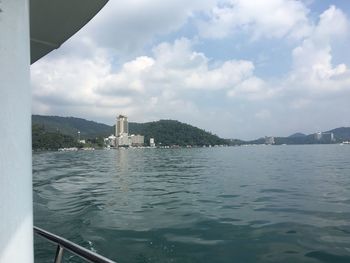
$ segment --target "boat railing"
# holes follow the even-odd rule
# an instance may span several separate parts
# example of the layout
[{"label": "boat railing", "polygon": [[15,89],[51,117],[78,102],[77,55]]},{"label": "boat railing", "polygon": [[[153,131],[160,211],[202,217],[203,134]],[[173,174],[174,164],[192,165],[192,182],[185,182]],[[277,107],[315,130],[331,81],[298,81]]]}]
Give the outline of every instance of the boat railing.
[{"label": "boat railing", "polygon": [[89,262],[96,263],[115,263],[117,262],[111,260],[96,253],[76,244],[72,242],[57,235],[51,233],[38,227],[34,226],[34,233],[44,238],[57,245],[56,253],[54,262],[57,263],[62,263],[63,253],[65,249],[85,260]]}]

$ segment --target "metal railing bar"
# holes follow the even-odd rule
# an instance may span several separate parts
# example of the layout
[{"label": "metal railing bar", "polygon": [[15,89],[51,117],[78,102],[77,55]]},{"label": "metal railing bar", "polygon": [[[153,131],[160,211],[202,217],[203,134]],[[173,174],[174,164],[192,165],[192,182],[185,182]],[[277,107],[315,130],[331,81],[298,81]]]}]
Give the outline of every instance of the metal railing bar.
[{"label": "metal railing bar", "polygon": [[61,263],[62,261],[64,249],[59,245],[57,245],[56,253],[55,258],[55,259],[54,263]]},{"label": "metal railing bar", "polygon": [[[51,233],[38,227],[34,226],[34,232],[39,235],[56,244],[60,247],[65,249],[82,258],[93,263],[116,263],[116,262],[109,259],[89,250],[74,243],[57,235]],[[57,257],[57,253],[56,251],[56,255]]]}]

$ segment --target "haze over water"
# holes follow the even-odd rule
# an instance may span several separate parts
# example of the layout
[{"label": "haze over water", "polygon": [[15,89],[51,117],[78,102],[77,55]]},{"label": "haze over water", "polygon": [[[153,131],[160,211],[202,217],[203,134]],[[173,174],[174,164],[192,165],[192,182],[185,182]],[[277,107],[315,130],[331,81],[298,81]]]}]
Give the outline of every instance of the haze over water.
[{"label": "haze over water", "polygon": [[[312,145],[308,146],[265,146],[177,149],[140,149],[37,153],[33,154],[34,209],[35,225],[57,234],[121,263],[126,262],[350,262],[350,147],[345,145]],[[55,247],[40,238],[36,238],[36,262],[53,262]],[[71,262],[81,262],[67,253],[65,258]]]}]

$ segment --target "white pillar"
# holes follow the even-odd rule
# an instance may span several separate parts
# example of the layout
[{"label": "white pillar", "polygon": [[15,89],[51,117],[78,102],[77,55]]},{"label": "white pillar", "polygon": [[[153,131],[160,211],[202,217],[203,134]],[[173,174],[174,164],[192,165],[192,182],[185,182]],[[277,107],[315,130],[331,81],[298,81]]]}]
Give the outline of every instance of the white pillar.
[{"label": "white pillar", "polygon": [[30,76],[29,72],[30,62],[29,19],[29,0],[0,0],[0,7],[0,122],[0,240],[0,263],[17,262],[33,262],[33,244],[32,187],[31,135],[31,105]]}]

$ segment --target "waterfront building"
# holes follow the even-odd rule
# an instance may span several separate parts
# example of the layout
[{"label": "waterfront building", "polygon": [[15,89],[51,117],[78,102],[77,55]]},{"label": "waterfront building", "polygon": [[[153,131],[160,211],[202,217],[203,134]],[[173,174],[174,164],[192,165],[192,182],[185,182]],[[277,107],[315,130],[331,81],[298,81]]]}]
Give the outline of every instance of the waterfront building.
[{"label": "waterfront building", "polygon": [[127,147],[131,146],[131,143],[128,132],[128,120],[127,116],[123,115],[119,115],[117,118],[116,125],[116,146],[119,147]]},{"label": "waterfront building", "polygon": [[335,135],[331,132],[324,132],[326,133],[322,133],[322,137],[323,141],[330,143],[335,141],[334,136]]},{"label": "waterfront building", "polygon": [[155,147],[155,142],[154,138],[150,138],[150,147]]},{"label": "waterfront building", "polygon": [[331,132],[318,132],[314,134],[314,139],[317,141],[322,141],[324,143],[331,143],[335,141],[334,134]]},{"label": "waterfront building", "polygon": [[104,139],[106,147],[107,146],[108,148],[108,146],[111,147],[115,147],[116,145],[116,141],[117,137],[113,135],[110,135],[110,136]]},{"label": "waterfront building", "polygon": [[123,115],[119,115],[117,118],[116,125],[116,135],[117,137],[123,135],[128,135],[128,120],[127,116]]},{"label": "waterfront building", "polygon": [[125,133],[120,135],[119,135],[116,140],[117,145],[115,146],[120,147],[127,147],[131,146],[131,142],[130,138],[127,133],[126,135]]},{"label": "waterfront building", "polygon": [[265,139],[265,144],[270,145],[276,144],[275,143],[274,137],[270,136],[266,136]]},{"label": "waterfront building", "polygon": [[[144,136],[142,135],[129,135],[128,124],[128,117],[124,115],[119,115],[117,118],[116,122],[115,137],[114,135],[115,141],[115,142],[114,146],[119,147],[128,147],[132,146],[135,147],[139,147],[144,145]],[[108,141],[107,138],[104,140]]]},{"label": "waterfront building", "polygon": [[129,135],[130,139],[131,146],[136,147],[143,146],[144,144],[144,136],[140,135],[136,135],[132,134],[130,137]]},{"label": "waterfront building", "polygon": [[322,132],[318,132],[314,134],[314,136],[315,140],[320,141],[322,138]]}]

